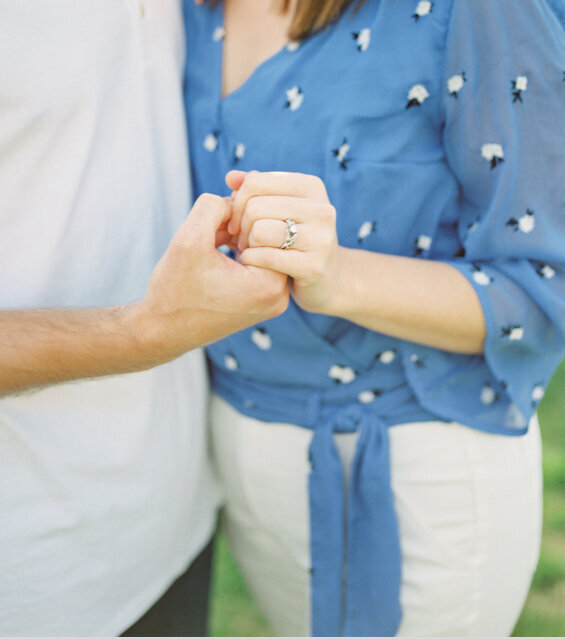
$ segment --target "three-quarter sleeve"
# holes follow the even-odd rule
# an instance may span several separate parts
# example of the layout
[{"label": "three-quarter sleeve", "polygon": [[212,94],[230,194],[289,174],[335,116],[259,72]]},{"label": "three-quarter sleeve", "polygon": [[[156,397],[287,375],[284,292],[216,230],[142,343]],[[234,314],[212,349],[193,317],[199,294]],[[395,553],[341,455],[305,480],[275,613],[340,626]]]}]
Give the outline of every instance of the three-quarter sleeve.
[{"label": "three-quarter sleeve", "polygon": [[477,397],[485,404],[504,392],[526,418],[532,414],[543,395],[546,384],[565,353],[565,38],[563,0],[529,0],[517,3],[513,0],[482,1],[454,0],[447,41],[444,91],[445,124],[444,139],[446,159],[460,186],[458,233],[462,249],[449,263],[466,277],[479,297],[485,316],[487,332],[483,357],[497,383]]}]

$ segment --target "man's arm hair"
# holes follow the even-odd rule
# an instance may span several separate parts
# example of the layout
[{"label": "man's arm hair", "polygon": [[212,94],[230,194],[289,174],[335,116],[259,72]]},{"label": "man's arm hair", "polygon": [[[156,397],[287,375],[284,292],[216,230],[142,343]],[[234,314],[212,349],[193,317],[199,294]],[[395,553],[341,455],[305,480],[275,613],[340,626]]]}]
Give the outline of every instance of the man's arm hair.
[{"label": "man's arm hair", "polygon": [[142,333],[142,322],[138,321],[136,315],[137,305],[96,309],[50,309],[11,311],[0,311],[0,396],[38,387],[78,379],[133,372],[146,369],[166,361],[167,357],[160,357],[156,347],[151,345],[147,334]]}]

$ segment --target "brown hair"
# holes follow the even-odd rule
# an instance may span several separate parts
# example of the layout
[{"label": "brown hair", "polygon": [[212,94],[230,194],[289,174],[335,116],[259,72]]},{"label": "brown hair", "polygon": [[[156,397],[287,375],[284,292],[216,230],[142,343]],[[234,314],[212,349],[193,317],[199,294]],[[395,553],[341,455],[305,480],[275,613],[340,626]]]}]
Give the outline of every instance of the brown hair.
[{"label": "brown hair", "polygon": [[[322,29],[339,18],[342,13],[355,1],[353,0],[297,0],[296,6],[288,34],[289,40],[299,40],[305,38],[311,34]],[[276,8],[283,14],[290,10],[291,0],[274,0]],[[356,10],[363,4],[364,0],[358,0]],[[217,4],[218,0],[211,0],[211,4]]]}]

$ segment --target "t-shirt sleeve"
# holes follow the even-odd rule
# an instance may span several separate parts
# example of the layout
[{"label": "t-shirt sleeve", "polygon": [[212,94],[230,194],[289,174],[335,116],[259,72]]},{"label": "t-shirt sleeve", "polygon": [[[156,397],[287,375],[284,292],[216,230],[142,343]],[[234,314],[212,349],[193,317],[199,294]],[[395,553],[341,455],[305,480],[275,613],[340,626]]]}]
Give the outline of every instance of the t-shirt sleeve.
[{"label": "t-shirt sleeve", "polygon": [[484,357],[493,375],[524,416],[531,414],[541,399],[547,382],[565,354],[565,11],[559,0],[454,0],[446,47],[444,96],[445,124],[443,133],[446,159],[459,184],[461,216],[458,231],[462,249],[459,256],[447,261],[466,277],[478,295],[484,311],[487,329]]}]

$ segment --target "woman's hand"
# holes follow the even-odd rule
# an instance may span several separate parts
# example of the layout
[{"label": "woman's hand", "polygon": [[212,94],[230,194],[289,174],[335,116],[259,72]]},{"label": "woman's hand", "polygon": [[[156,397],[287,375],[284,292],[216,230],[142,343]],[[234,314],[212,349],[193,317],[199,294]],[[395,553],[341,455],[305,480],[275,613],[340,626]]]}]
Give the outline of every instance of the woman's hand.
[{"label": "woman's hand", "polygon": [[[287,173],[266,173],[231,171],[227,176],[227,184],[234,190],[232,216],[228,225],[228,234],[238,238],[241,263],[282,272],[293,278],[292,294],[297,303],[305,310],[339,317],[384,334],[446,350],[463,353],[482,353],[486,332],[485,319],[478,296],[467,279],[454,266],[438,261],[399,256],[340,247],[336,237],[335,211],[329,201],[324,185],[317,177]],[[296,243],[289,250],[279,248],[286,238],[286,219],[294,219],[298,228]]]},{"label": "woman's hand", "polygon": [[[337,241],[336,226],[336,213],[328,198],[323,182],[317,177],[303,174],[276,172],[267,173],[231,171],[226,177],[227,184],[233,189],[232,216],[228,228],[232,235],[238,235],[239,260],[245,265],[265,268],[286,274],[293,278],[292,294],[296,302],[307,311],[330,314],[330,303],[334,302],[338,287],[341,251]],[[287,233],[286,219],[294,221],[297,228],[296,240],[292,248],[282,249]]]}]

